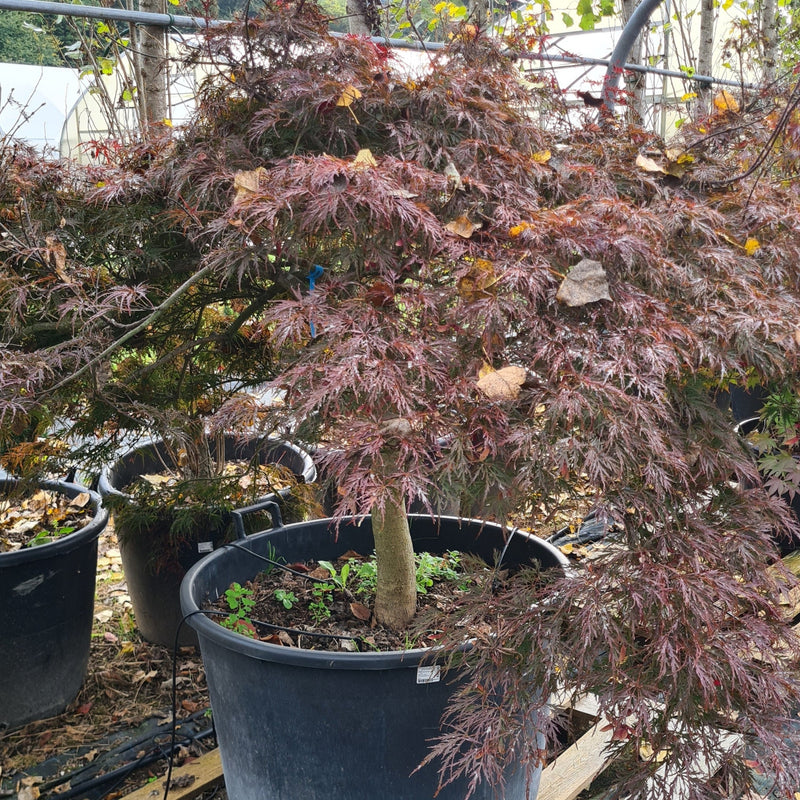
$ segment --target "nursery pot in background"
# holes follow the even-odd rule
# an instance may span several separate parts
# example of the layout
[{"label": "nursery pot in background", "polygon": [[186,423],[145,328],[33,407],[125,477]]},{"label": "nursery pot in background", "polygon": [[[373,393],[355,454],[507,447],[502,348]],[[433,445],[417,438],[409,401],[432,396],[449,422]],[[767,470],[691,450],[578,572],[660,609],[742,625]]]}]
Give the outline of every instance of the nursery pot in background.
[{"label": "nursery pot in background", "polygon": [[[160,547],[166,547],[166,532],[149,533],[126,531],[115,515],[122,562],[137,627],[144,638],[151,642],[172,647],[178,632],[178,646],[197,646],[197,635],[186,625],[180,626],[181,616],[179,592],[181,581],[188,570],[205,555],[221,545],[229,529],[228,518],[223,518],[215,526],[194,532],[182,542],[169,549],[168,558],[160,563],[154,556],[153,535],[163,536]],[[301,449],[285,441],[260,439],[246,440],[230,435],[225,437],[225,458],[229,461],[251,459],[257,451],[262,464],[278,464],[288,468],[299,482],[310,483],[315,480],[316,470],[311,457]],[[99,487],[101,494],[124,497],[124,489],[141,475],[161,472],[169,460],[164,442],[155,441],[136,448],[121,456],[112,466],[101,473]],[[209,448],[215,447],[214,441],[209,439]]]},{"label": "nursery pot in background", "polygon": [[[785,556],[792,552],[800,547],[800,541],[793,538],[773,536],[775,542],[779,549],[781,557]],[[763,425],[762,421],[758,416],[753,418],[742,420],[735,426],[735,430],[741,435],[745,437]],[[795,493],[793,497],[787,493],[781,496],[785,503],[790,506],[798,521],[800,521],[800,493]],[[755,447],[753,447],[753,451],[757,458]]]},{"label": "nursery pot in background", "polygon": [[[190,570],[181,587],[182,610],[199,636],[229,800],[283,800],[294,796],[310,800],[432,800],[464,800],[466,781],[456,781],[439,791],[436,764],[431,764],[412,775],[439,730],[441,717],[457,681],[453,674],[437,674],[430,649],[384,652],[325,652],[286,647],[254,640],[230,631],[199,611],[236,581],[243,584],[264,569],[264,562],[252,553],[291,563],[323,559],[333,561],[350,550],[367,555],[374,551],[370,517],[357,520],[345,518],[337,530],[331,519],[292,524],[248,537],[245,541],[221,548]],[[409,516],[415,551],[439,554],[451,549],[477,554],[491,564],[504,547],[504,531],[499,525],[454,517]],[[516,532],[511,538],[502,562],[508,565],[539,562],[544,567],[563,568],[567,561],[557,549],[532,535]],[[523,767],[508,775],[504,800],[533,799],[538,791],[539,772],[529,784]],[[481,784],[473,797],[485,800],[496,798],[496,788]]]},{"label": "nursery pot in background", "polygon": [[[46,718],[62,712],[78,693],[84,679],[89,657],[93,617],[98,538],[107,523],[108,514],[102,507],[99,495],[79,485],[60,481],[43,481],[40,488],[63,493],[72,498],[86,492],[90,493],[94,514],[90,522],[80,529],[48,543],[0,554],[0,730],[16,728],[34,720]],[[8,494],[17,484],[16,479],[5,477],[0,482],[0,494]]]}]

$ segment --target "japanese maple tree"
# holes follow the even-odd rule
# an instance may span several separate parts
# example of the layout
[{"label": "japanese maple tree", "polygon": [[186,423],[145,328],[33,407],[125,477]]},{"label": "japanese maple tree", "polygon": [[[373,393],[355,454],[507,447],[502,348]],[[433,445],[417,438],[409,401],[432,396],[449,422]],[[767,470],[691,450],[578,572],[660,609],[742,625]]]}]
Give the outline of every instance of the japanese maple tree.
[{"label": "japanese maple tree", "polygon": [[[462,773],[497,781],[509,759],[535,761],[542,755],[527,716],[558,687],[595,693],[620,746],[634,762],[621,791],[671,798],[685,779],[689,797],[715,797],[752,783],[751,762],[765,764],[784,794],[800,787],[800,771],[792,709],[798,698],[797,639],[780,605],[795,580],[777,563],[773,536],[800,534],[789,509],[762,489],[752,456],[714,400],[714,390],[748,372],[779,380],[797,370],[800,222],[797,188],[782,165],[744,181],[729,181],[756,159],[771,132],[719,114],[690,129],[672,150],[645,131],[571,120],[547,86],[534,95],[521,84],[514,53],[469,27],[414,72],[402,67],[383,46],[361,37],[332,37],[313,5],[267,2],[262,17],[208,33],[192,60],[209,75],[198,93],[197,116],[173,143],[152,153],[145,167],[121,168],[87,195],[124,213],[126,198],[159,195],[164,217],[184,235],[197,257],[191,274],[147,276],[133,302],[141,325],[156,304],[147,295],[190,297],[187,280],[246,312],[245,347],[260,358],[232,360],[230,373],[281,400],[262,409],[265,420],[321,445],[324,471],[336,480],[336,516],[372,514],[378,562],[377,620],[401,629],[416,613],[406,508],[416,500],[435,512],[443,498],[462,497],[464,509],[479,504],[499,519],[523,508],[541,508],[551,520],[580,493],[615,532],[617,547],[544,586],[526,573],[475,598],[463,620],[475,643],[469,662],[474,679],[458,697],[434,753],[443,757],[443,778]],[[63,381],[65,369],[109,358],[101,348],[66,359],[62,342],[58,364],[41,348],[43,386]],[[218,424],[234,427],[253,409],[233,399],[214,411]],[[107,308],[84,316],[83,341],[117,315]],[[715,784],[694,767],[698,753],[717,758],[722,779]],[[731,749],[728,735],[737,735],[762,749]],[[113,297],[131,286],[115,272]],[[172,306],[159,311],[159,325],[171,320]]]}]

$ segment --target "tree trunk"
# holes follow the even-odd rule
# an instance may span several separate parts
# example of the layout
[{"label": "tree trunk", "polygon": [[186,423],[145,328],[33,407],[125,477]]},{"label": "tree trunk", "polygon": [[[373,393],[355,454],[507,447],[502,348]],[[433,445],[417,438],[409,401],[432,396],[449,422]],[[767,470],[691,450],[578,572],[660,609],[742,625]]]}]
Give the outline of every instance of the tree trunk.
[{"label": "tree trunk", "polygon": [[387,500],[383,510],[373,510],[372,519],[377,565],[377,582],[374,612],[376,621],[394,630],[399,630],[408,626],[416,612],[416,575],[413,549],[404,499],[399,493],[393,492]]},{"label": "tree trunk", "polygon": [[[628,94],[626,118],[629,124],[641,125],[644,113],[644,94],[646,77],[644,73],[638,72],[634,73],[626,73],[624,78],[626,90]],[[640,65],[642,61],[643,38],[641,33],[637,37],[627,59],[628,63]],[[638,4],[638,0],[622,0],[622,22],[627,23]]]},{"label": "tree trunk", "polygon": [[776,79],[776,68],[778,49],[777,22],[777,11],[776,0],[763,0],[763,5],[761,13],[761,26],[764,45],[764,84],[771,84]]},{"label": "tree trunk", "polygon": [[[697,66],[697,74],[711,76],[713,72],[713,56],[714,34],[716,19],[715,0],[702,0],[701,6],[700,29],[700,36]],[[705,114],[710,108],[710,97],[712,89],[711,83],[697,82],[697,95],[696,110],[699,115]]]},{"label": "tree trunk", "polygon": [[346,0],[346,12],[348,16],[348,25],[349,33],[355,35],[377,36],[380,35],[380,22],[375,0]]},{"label": "tree trunk", "polygon": [[488,0],[469,0],[468,4],[470,21],[475,25],[478,30],[483,30],[487,27],[488,11]]},{"label": "tree trunk", "polygon": [[[168,117],[167,90],[167,73],[166,30],[163,26],[142,26],[137,27],[136,57],[137,63],[138,90],[137,94],[142,125],[145,130],[151,126],[160,123]],[[165,13],[165,0],[140,0],[140,11],[152,13]]]}]

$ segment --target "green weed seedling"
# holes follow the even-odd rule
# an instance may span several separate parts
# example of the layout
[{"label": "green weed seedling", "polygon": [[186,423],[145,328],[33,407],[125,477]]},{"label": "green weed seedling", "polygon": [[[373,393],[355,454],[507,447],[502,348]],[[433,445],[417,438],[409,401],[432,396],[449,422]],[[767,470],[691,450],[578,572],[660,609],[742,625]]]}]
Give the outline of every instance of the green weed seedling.
[{"label": "green weed seedling", "polygon": [[320,566],[329,571],[330,575],[330,581],[334,586],[342,591],[347,591],[347,584],[351,569],[350,562],[345,563],[342,567],[340,572],[337,572],[336,568],[331,562],[322,560],[318,562]]},{"label": "green weed seedling", "polygon": [[309,605],[309,611],[315,623],[320,624],[329,618],[331,614],[330,606],[332,602],[332,594],[335,587],[332,583],[315,583],[312,589],[312,595],[315,599]]},{"label": "green weed seedling", "polygon": [[274,592],[274,596],[277,601],[283,605],[285,609],[290,610],[297,601],[297,598],[293,592],[282,589],[276,589]]},{"label": "green weed seedling", "polygon": [[46,529],[39,532],[28,544],[29,547],[34,547],[43,544],[49,543],[60,537],[73,533],[77,529],[73,526],[63,526],[54,530],[50,530]]},{"label": "green weed seedling", "polygon": [[348,561],[351,571],[355,594],[369,597],[374,596],[377,582],[377,564],[374,556],[368,561],[353,558]]},{"label": "green weed seedling", "polygon": [[225,598],[231,611],[228,617],[222,622],[223,626],[243,635],[255,638],[256,632],[255,628],[248,616],[255,605],[252,589],[242,586],[235,581],[225,593]]},{"label": "green weed seedling", "polygon": [[433,585],[435,580],[451,582],[459,582],[460,576],[457,570],[460,565],[460,553],[456,551],[449,551],[441,556],[436,556],[429,553],[416,554],[416,579],[418,592],[425,595],[428,589]]}]

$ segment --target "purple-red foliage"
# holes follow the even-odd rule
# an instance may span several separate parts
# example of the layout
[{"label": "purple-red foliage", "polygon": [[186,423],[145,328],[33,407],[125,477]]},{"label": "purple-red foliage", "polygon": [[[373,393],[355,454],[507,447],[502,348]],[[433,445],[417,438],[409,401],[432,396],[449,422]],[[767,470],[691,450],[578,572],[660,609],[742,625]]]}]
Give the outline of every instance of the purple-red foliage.
[{"label": "purple-red foliage", "polygon": [[[784,794],[800,787],[797,735],[788,724],[798,703],[797,642],[779,604],[794,580],[774,566],[773,534],[799,532],[785,505],[764,495],[751,454],[711,396],[720,383],[748,371],[777,380],[796,371],[800,222],[797,184],[770,175],[711,191],[707,182],[732,175],[751,154],[739,139],[729,149],[699,139],[681,177],[638,167],[637,154],[668,162],[662,143],[639,130],[558,125],[544,101],[528,95],[517,82],[514,61],[487,38],[464,31],[421,75],[407,76],[381,46],[356,37],[329,38],[320,13],[306,4],[267,3],[265,18],[210,33],[194,60],[210,69],[195,122],[141,174],[123,170],[92,195],[120,211],[127,196],[159,197],[160,211],[190,242],[196,259],[174,275],[161,271],[153,306],[197,269],[206,270],[202,296],[247,304],[247,350],[269,358],[236,361],[229,372],[251,384],[263,379],[284,398],[268,412],[304,440],[326,445],[327,471],[338,480],[338,512],[366,513],[396,488],[435,509],[438,499],[465,495],[498,516],[527,504],[554,514],[581,489],[620,527],[619,546],[546,586],[523,575],[468,607],[490,626],[474,625],[473,679],[434,751],[443,757],[443,777],[456,772],[495,779],[508,758],[537,759],[538,744],[524,724],[524,709],[543,704],[558,682],[571,691],[594,691],[621,745],[630,739],[666,753],[667,776],[642,789],[658,765],[632,748],[628,788],[649,798],[674,796],[672,781],[689,776],[689,797],[721,797],[722,790],[692,770],[697,754],[719,757],[725,778],[744,788],[753,751],[723,748],[719,731],[735,731],[764,748],[761,757]],[[611,297],[569,308],[555,297],[570,268],[584,258],[601,262]],[[477,386],[483,370],[523,367],[523,386],[492,398]],[[118,269],[104,296],[118,300],[133,286]],[[115,316],[105,305],[91,320]]]}]

